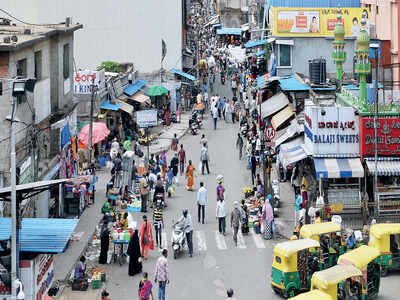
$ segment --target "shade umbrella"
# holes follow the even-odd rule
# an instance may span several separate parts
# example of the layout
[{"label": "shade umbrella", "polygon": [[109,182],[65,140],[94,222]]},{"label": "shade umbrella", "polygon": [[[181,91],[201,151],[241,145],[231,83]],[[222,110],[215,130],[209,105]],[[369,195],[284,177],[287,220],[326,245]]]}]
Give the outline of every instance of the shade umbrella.
[{"label": "shade umbrella", "polygon": [[162,86],[153,86],[146,92],[147,96],[160,96],[164,94],[168,93],[168,89]]},{"label": "shade umbrella", "polygon": [[[93,145],[103,140],[110,134],[110,130],[107,128],[106,124],[99,122],[94,122],[93,124],[92,137],[92,143]],[[83,144],[88,145],[90,144],[89,139],[89,134],[90,124],[85,124],[82,128],[78,135],[78,138]]]}]

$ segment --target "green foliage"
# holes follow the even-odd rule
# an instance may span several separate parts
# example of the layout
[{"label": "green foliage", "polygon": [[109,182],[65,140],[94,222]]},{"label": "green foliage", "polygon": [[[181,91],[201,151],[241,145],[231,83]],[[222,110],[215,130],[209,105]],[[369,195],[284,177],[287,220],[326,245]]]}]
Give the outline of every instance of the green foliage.
[{"label": "green foliage", "polygon": [[99,70],[105,69],[106,72],[110,72],[119,73],[120,71],[120,64],[117,62],[109,61],[105,61],[101,63],[101,65],[96,69]]}]

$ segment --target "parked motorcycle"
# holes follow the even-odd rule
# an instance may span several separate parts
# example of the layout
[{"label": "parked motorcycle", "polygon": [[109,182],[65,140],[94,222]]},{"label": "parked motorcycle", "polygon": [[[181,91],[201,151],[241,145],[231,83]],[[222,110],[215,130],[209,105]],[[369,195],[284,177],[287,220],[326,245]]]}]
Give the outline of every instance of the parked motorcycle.
[{"label": "parked motorcycle", "polygon": [[186,238],[183,224],[178,224],[174,226],[173,227],[171,240],[172,246],[174,260],[178,257],[179,252],[183,251],[185,242],[186,242]]},{"label": "parked motorcycle", "polygon": [[190,119],[189,120],[189,127],[191,131],[192,135],[196,135],[198,134],[198,130],[197,125],[196,125],[194,120]]},{"label": "parked motorcycle", "polygon": [[273,180],[271,185],[273,193],[274,207],[274,211],[275,209],[280,207],[280,188],[279,181],[277,180]]}]

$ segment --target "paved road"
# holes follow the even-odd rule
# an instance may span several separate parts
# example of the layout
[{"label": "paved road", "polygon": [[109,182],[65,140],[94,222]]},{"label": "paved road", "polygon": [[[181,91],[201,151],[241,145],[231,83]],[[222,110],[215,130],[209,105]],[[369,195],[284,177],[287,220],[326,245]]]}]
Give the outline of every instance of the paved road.
[{"label": "paved road", "polygon": [[[246,160],[238,161],[238,153],[235,148],[235,139],[239,126],[219,120],[217,126],[217,130],[213,131],[211,119],[208,115],[203,130],[208,140],[211,162],[211,175],[201,175],[195,179],[196,189],[199,185],[199,181],[203,181],[208,191],[209,202],[206,211],[206,224],[197,224],[196,197],[196,191],[190,193],[184,189],[184,178],[180,177],[180,185],[177,189],[174,197],[168,201],[168,207],[165,211],[165,217],[166,223],[164,236],[170,250],[171,226],[173,220],[179,217],[183,208],[188,208],[194,222],[194,258],[189,258],[186,251],[176,260],[169,256],[170,283],[167,287],[167,299],[174,300],[182,300],[186,299],[197,300],[226,299],[226,289],[230,287],[234,288],[237,299],[282,299],[273,293],[269,285],[269,278],[271,270],[272,250],[277,241],[266,241],[252,234],[242,237],[237,248],[233,245],[232,232],[228,226],[228,235],[224,237],[217,233],[217,223],[215,217],[215,202],[216,177],[219,173],[224,175],[225,180],[227,208],[230,212],[234,200],[241,200],[242,195],[241,188],[251,183],[250,173],[246,168]],[[128,277],[127,266],[112,265],[107,267],[107,280],[106,287],[111,294],[112,299],[137,299],[137,289],[141,276]],[[199,162],[200,150],[200,136],[187,135],[181,140],[187,152],[188,159],[192,159],[196,168]],[[400,274],[388,276],[383,280],[381,294],[378,298],[388,300],[398,298],[393,294],[399,290],[396,284]],[[156,261],[160,253],[154,250],[150,255],[149,260],[144,263],[144,271],[149,272],[150,280],[154,280],[154,270]],[[232,95],[228,85],[222,86],[217,86],[217,92],[221,95]],[[157,287],[153,287],[154,299],[158,299]],[[75,299],[72,293],[67,290],[68,299]],[[140,221],[142,214],[138,213],[137,217]]]}]

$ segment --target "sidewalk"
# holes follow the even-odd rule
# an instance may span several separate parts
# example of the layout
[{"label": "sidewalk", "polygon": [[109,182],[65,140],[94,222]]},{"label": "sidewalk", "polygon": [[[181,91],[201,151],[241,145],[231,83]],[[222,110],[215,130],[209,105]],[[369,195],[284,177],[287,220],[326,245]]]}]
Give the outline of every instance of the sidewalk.
[{"label": "sidewalk", "polygon": [[[54,281],[64,281],[69,278],[70,272],[74,270],[75,264],[83,254],[95,231],[102,217],[101,208],[106,199],[105,195],[106,191],[105,190],[106,184],[110,178],[110,174],[109,169],[103,168],[97,172],[98,180],[96,187],[95,203],[86,209],[83,213],[75,230],[75,233],[84,232],[84,233],[80,240],[71,242],[67,249],[64,253],[55,256]],[[187,112],[181,116],[181,123],[173,123],[167,128],[162,129],[158,143],[149,147],[151,153],[157,154],[170,148],[171,142],[174,135],[176,133],[179,140],[188,130],[188,123],[191,113]],[[146,150],[144,146],[141,151],[146,152]]]}]

